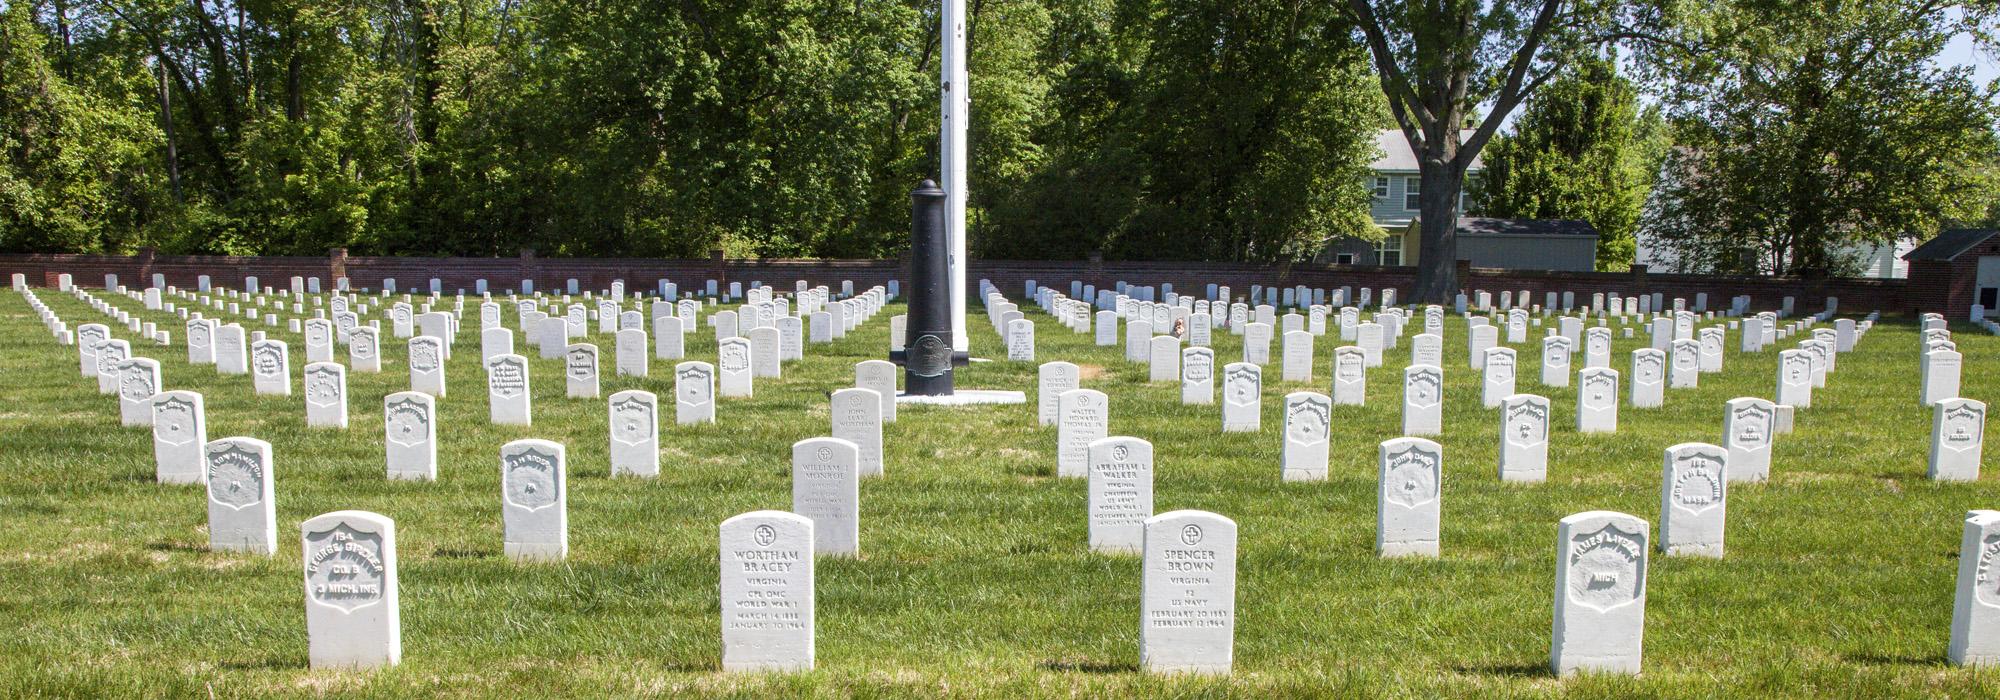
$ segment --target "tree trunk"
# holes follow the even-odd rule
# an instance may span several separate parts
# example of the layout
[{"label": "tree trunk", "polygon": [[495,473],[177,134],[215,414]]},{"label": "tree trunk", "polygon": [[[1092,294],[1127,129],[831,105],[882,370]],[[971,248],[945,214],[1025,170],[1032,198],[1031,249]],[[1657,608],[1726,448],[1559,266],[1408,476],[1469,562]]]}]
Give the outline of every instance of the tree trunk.
[{"label": "tree trunk", "polygon": [[170,101],[170,94],[165,65],[159,68],[157,87],[166,150],[165,159],[172,190],[176,203],[184,203],[178,169],[176,136]]},{"label": "tree trunk", "polygon": [[1459,291],[1459,282],[1456,278],[1458,257],[1455,236],[1458,214],[1458,202],[1463,183],[1463,175],[1447,163],[1434,167],[1425,167],[1421,174],[1418,265],[1415,298],[1422,303],[1443,304],[1450,302]]}]

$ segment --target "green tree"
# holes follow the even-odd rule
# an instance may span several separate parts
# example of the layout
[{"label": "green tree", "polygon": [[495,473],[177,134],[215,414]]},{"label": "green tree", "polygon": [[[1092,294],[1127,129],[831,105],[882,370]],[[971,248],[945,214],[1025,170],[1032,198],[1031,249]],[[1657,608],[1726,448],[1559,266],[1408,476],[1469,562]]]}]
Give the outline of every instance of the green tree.
[{"label": "green tree", "polygon": [[1196,2],[1091,4],[1057,15],[1047,63],[1064,73],[1050,100],[1055,109],[1039,130],[1047,164],[995,202],[987,230],[976,232],[976,251],[992,257],[1074,258],[1099,249],[1112,257],[1229,260],[1293,260],[1311,257],[1329,237],[1369,234],[1365,177],[1381,119],[1380,101],[1367,79],[1365,57],[1338,12],[1328,6],[1260,0],[1200,0]]},{"label": "green tree", "polygon": [[1346,0],[1346,8],[1369,47],[1394,120],[1416,155],[1420,169],[1420,251],[1414,301],[1442,304],[1457,292],[1456,218],[1467,169],[1517,107],[1578,57],[1592,55],[1600,46],[1617,41],[1654,41],[1674,1],[1622,2],[1600,0]]},{"label": "green tree", "polygon": [[1485,169],[1474,187],[1474,210],[1481,215],[1506,218],[1579,219],[1590,223],[1600,234],[1597,250],[1597,270],[1627,270],[1633,261],[1637,225],[1650,192],[1665,140],[1662,118],[1656,109],[1640,109],[1637,89],[1631,81],[1618,74],[1613,56],[1584,57],[1528,100],[1510,132],[1495,139],[1483,158]]},{"label": "green tree", "polygon": [[1717,6],[1684,30],[1715,49],[1704,53],[1663,55],[1660,70],[1670,79],[1671,117],[1677,144],[1667,159],[1659,196],[1648,215],[1645,234],[1682,270],[1824,275],[1851,271],[1854,246],[1930,237],[1946,222],[1979,219],[1993,198],[1993,183],[1983,167],[1996,151],[1995,122],[2000,119],[2000,85],[1977,86],[1966,68],[1937,66],[1935,60],[1953,35],[1969,32],[1990,41],[1999,3],[1922,0],[1842,0],[1819,3],[1741,0]]},{"label": "green tree", "polygon": [[[98,93],[80,88],[63,75],[68,51],[59,43],[51,42],[33,18],[33,6],[17,3],[0,9],[0,252],[129,252],[155,234],[156,212],[166,205],[167,194],[150,175],[158,172],[156,156],[144,146],[157,136],[145,113],[122,101],[117,90]],[[103,73],[115,80],[117,71],[80,62],[68,75],[88,80]],[[136,62],[127,58],[118,66],[136,73]],[[131,89],[130,83],[110,87]]]}]

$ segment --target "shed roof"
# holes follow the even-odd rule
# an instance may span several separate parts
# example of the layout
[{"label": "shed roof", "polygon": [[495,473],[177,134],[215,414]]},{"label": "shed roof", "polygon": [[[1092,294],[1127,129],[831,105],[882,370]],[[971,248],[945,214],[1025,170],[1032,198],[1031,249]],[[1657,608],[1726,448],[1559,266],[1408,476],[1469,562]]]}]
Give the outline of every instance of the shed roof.
[{"label": "shed roof", "polygon": [[1463,217],[1458,220],[1457,232],[1461,235],[1522,235],[1599,237],[1599,232],[1586,221],[1571,219],[1512,219],[1469,217]]},{"label": "shed roof", "polygon": [[1905,261],[1931,260],[1952,261],[1963,253],[1995,236],[2000,234],[2000,229],[1968,229],[1948,229],[1902,256]]}]

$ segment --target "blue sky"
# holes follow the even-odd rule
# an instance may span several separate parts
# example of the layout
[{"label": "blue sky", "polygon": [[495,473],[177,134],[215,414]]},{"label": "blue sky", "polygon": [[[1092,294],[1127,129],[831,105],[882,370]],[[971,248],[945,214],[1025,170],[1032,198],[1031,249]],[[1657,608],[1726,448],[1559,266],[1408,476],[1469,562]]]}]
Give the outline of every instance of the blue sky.
[{"label": "blue sky", "polygon": [[1939,57],[1938,62],[1945,65],[1965,65],[1973,68],[1976,82],[1983,85],[2000,78],[2000,59],[1991,52],[1980,50],[1970,36],[1962,34],[1957,36]]}]

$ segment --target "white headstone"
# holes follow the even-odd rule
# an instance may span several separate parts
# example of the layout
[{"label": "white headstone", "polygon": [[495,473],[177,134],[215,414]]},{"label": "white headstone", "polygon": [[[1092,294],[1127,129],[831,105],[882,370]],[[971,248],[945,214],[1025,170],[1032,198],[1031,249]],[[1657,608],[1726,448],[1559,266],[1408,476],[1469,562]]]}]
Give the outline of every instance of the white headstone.
[{"label": "white headstone", "polygon": [[860,447],[851,441],[835,437],[822,437],[797,441],[792,448],[792,512],[812,519],[813,549],[817,555],[859,557],[859,521]]},{"label": "white headstone", "polygon": [[1142,566],[1141,667],[1151,673],[1228,674],[1232,667],[1235,612],[1237,529],[1235,521],[1213,513],[1180,509],[1145,520]]},{"label": "white headstone", "polygon": [[217,551],[243,551],[268,555],[276,553],[276,537],[271,445],[264,441],[246,437],[231,437],[208,442],[203,450],[206,463],[210,548]]},{"label": "white headstone", "polygon": [[1056,425],[1058,412],[1058,397],[1064,392],[1080,387],[1080,370],[1075,364],[1062,361],[1042,363],[1038,369],[1037,396],[1037,414],[1038,424],[1042,426]]},{"label": "white headstone", "polygon": [[387,479],[395,480],[435,481],[437,473],[437,450],[436,399],[429,394],[415,391],[391,393],[384,398],[385,454]]},{"label": "white headstone", "polygon": [[526,358],[520,355],[506,354],[497,356],[488,361],[485,367],[488,381],[489,421],[496,425],[532,425],[532,402],[529,366]]},{"label": "white headstone", "polygon": [[705,362],[688,361],[677,364],[675,370],[676,425],[711,424],[716,422],[715,402],[716,382],[714,366]]},{"label": "white headstone", "polygon": [[152,398],[163,389],[159,362],[150,358],[133,357],[119,362],[116,369],[118,397],[122,426],[152,426],[154,408]]},{"label": "white headstone", "polygon": [[859,472],[862,477],[882,476],[884,471],[882,415],[880,394],[874,390],[861,388],[846,388],[831,392],[831,436],[853,442],[859,448]]},{"label": "white headstone", "polygon": [[1414,556],[1435,557],[1439,555],[1441,507],[1442,448],[1436,443],[1425,438],[1403,437],[1380,442],[1378,453],[1378,507],[1377,552],[1382,557]]},{"label": "white headstone", "polygon": [[1667,555],[1685,555],[1718,558],[1723,557],[1727,490],[1727,451],[1718,446],[1701,443],[1682,443],[1666,448],[1664,458],[1661,515],[1660,550]]},{"label": "white headstone", "polygon": [[1284,398],[1284,431],[1281,458],[1282,481],[1325,481],[1327,476],[1332,400],[1325,395],[1312,392],[1293,392]]},{"label": "white headstone", "polygon": [[500,450],[501,484],[503,495],[504,555],[514,561],[564,560],[568,552],[568,529],[566,473],[566,451],[563,445],[546,440],[522,439],[507,443]]},{"label": "white headstone", "polygon": [[407,352],[411,390],[426,393],[436,397],[445,397],[446,389],[442,343],[440,339],[429,336],[418,336],[410,339],[407,344]]},{"label": "white headstone", "polygon": [[250,347],[250,360],[254,392],[259,395],[272,395],[289,396],[291,392],[289,369],[289,353],[287,344],[281,340],[268,339],[253,342]]},{"label": "white headstone", "polygon": [[1938,401],[1933,407],[1934,416],[1930,450],[1928,474],[1931,479],[1943,481],[1973,481],[1978,479],[1983,449],[1983,435],[1986,405],[1975,399],[1951,398]]},{"label": "white headstone", "polygon": [[397,665],[401,651],[395,524],[391,519],[372,512],[346,510],[323,514],[301,523],[306,625],[309,644],[309,660],[311,668],[364,669]]},{"label": "white headstone", "polygon": [[1412,365],[1404,370],[1404,395],[1402,433],[1407,436],[1421,436],[1442,434],[1443,373],[1439,367],[1428,365]]},{"label": "white headstone", "polygon": [[1634,675],[1640,672],[1644,621],[1649,529],[1645,520],[1626,514],[1606,511],[1591,511],[1568,516],[1559,521],[1554,616],[1550,667],[1559,678],[1581,672]]},{"label": "white headstone", "polygon": [[2000,576],[1996,576],[1996,569],[2000,569],[2000,511],[1973,510],[1966,513],[1961,537],[1948,654],[1951,663],[1960,666],[2000,666]]},{"label": "white headstone", "polygon": [[1057,396],[1057,453],[1058,458],[1057,473],[1059,477],[1084,478],[1088,476],[1088,448],[1091,443],[1108,435],[1108,397],[1101,391],[1080,388],[1066,391]]},{"label": "white headstone", "polygon": [[628,475],[652,479],[659,474],[659,416],[657,396],[649,391],[634,389],[613,393],[608,399],[608,420],[610,472],[611,476]]},{"label": "white headstone", "polygon": [[1150,442],[1138,438],[1119,436],[1094,440],[1086,447],[1088,467],[1088,522],[1089,546],[1093,552],[1128,554],[1137,554],[1143,551],[1145,521],[1152,516],[1154,451]]},{"label": "white headstone", "polygon": [[1222,381],[1223,404],[1222,411],[1222,428],[1224,432],[1259,432],[1261,428],[1261,417],[1262,371],[1258,365],[1247,362],[1229,363],[1223,368]]},{"label": "white headstone", "polygon": [[1549,446],[1548,441],[1551,421],[1550,402],[1544,397],[1528,394],[1506,396],[1501,402],[1499,465],[1499,479],[1505,482],[1543,482],[1546,478]]},{"label": "white headstone", "polygon": [[1185,405],[1208,405],[1214,403],[1214,351],[1207,347],[1188,347],[1181,352],[1181,402]]},{"label": "white headstone", "polygon": [[1659,407],[1663,405],[1666,377],[1667,353],[1650,347],[1633,350],[1631,364],[1631,405],[1636,408]]},{"label": "white headstone", "polygon": [[792,672],[812,670],[814,661],[815,596],[814,585],[814,522],[804,515],[768,510],[741,514],[724,521],[720,527],[720,598],[723,671],[728,672]]},{"label": "white headstone", "polygon": [[151,396],[152,420],[157,482],[165,484],[188,484],[205,482],[207,473],[203,450],[207,440],[203,395],[196,392],[180,390],[159,392]]},{"label": "white headstone", "polygon": [[347,371],[345,366],[331,362],[315,362],[303,367],[302,379],[306,409],[306,426],[343,429],[348,428],[348,410]]}]

